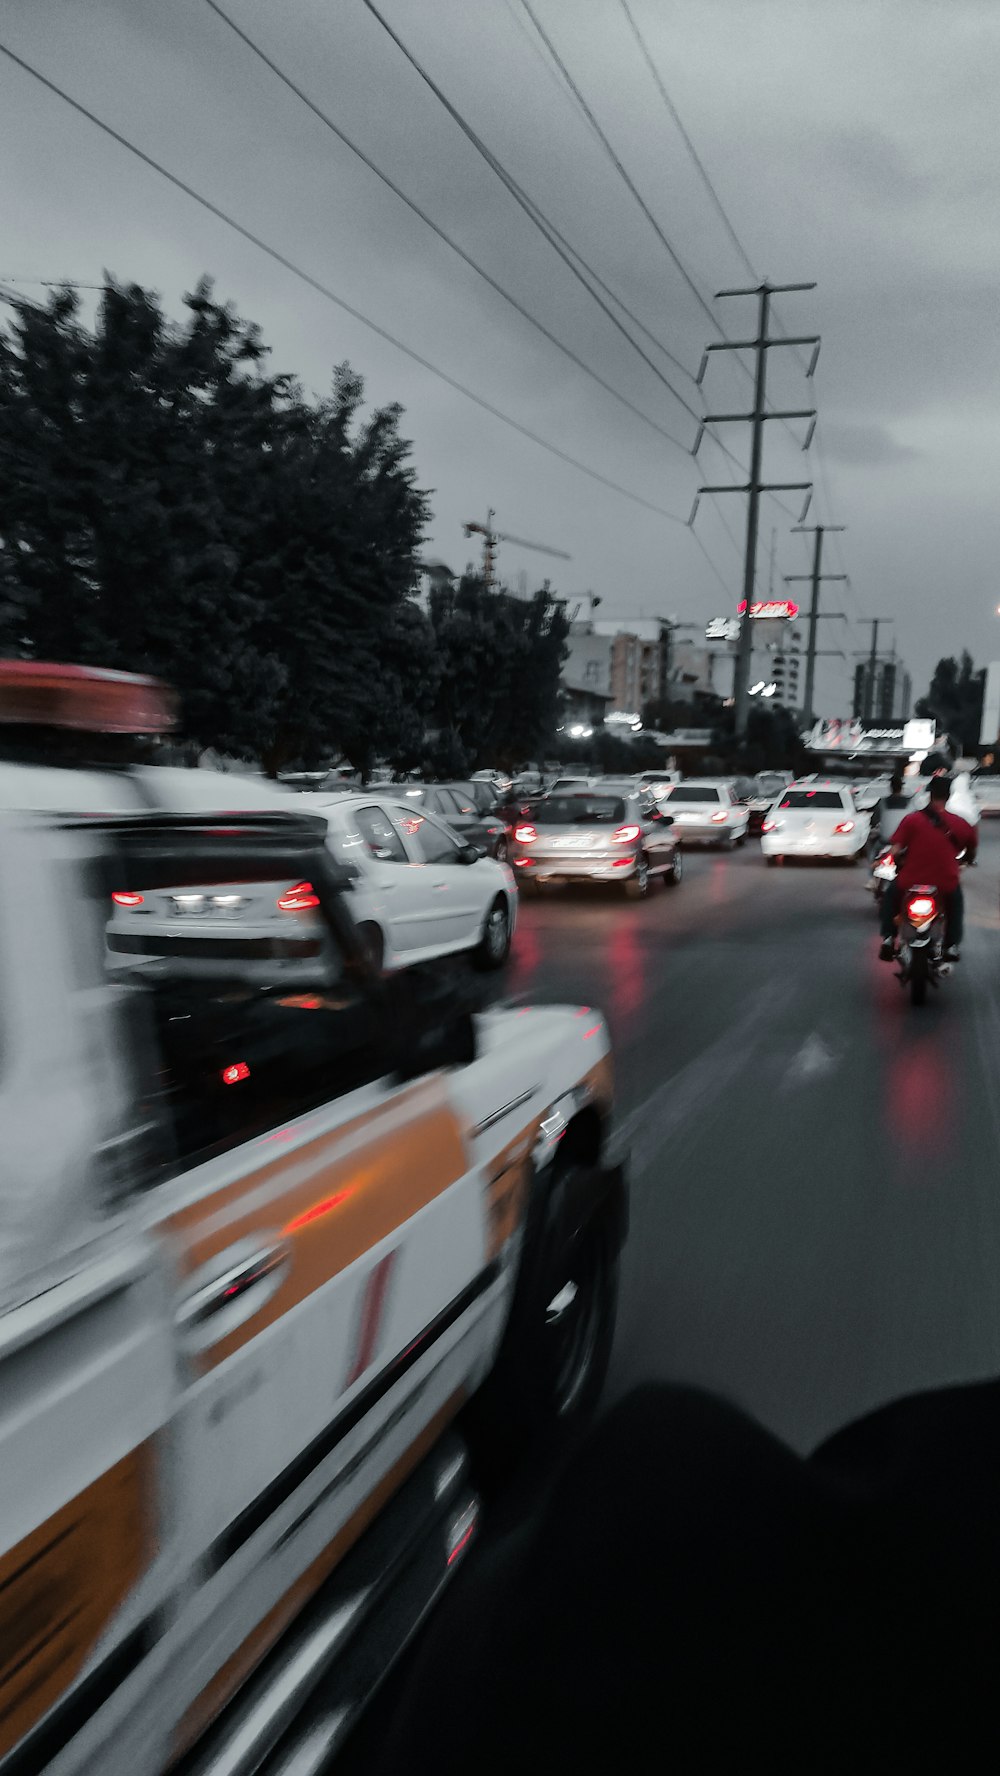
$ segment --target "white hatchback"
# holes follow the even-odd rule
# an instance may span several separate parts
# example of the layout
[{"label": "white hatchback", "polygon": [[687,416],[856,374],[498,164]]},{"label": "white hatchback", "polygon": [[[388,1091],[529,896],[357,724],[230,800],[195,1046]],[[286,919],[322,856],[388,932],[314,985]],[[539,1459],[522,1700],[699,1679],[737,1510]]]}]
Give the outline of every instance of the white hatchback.
[{"label": "white hatchback", "polygon": [[328,847],[336,860],[355,869],[351,911],[378,966],[391,970],[461,952],[473,952],[473,959],[485,968],[500,968],[509,952],[517,916],[517,887],[511,870],[463,843],[442,820],[373,791],[331,798],[313,794],[297,798],[313,812],[325,815],[328,825]]},{"label": "white hatchback", "polygon": [[806,781],[791,785],[773,805],[763,823],[761,834],[761,849],[769,866],[779,863],[786,857],[805,857],[839,859],[854,863],[864,854],[870,834],[871,815],[857,808],[849,790],[835,785]]}]

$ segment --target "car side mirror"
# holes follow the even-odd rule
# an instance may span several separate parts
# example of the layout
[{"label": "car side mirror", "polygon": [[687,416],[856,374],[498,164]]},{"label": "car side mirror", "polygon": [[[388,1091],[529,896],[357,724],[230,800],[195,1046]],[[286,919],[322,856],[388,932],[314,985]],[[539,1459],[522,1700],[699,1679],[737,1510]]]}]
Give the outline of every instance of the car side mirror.
[{"label": "car side mirror", "polygon": [[467,1065],[476,1058],[476,1032],[472,1014],[468,979],[462,973],[435,965],[423,965],[399,971],[384,982],[390,1023],[394,1077],[402,1083],[447,1066]]},{"label": "car side mirror", "polygon": [[485,855],[484,849],[474,844],[470,843],[461,846],[458,855],[458,860],[465,865],[473,864]]},{"label": "car side mirror", "polygon": [[661,823],[671,828],[675,822],[675,818],[672,814],[666,813],[660,813],[657,817]]}]

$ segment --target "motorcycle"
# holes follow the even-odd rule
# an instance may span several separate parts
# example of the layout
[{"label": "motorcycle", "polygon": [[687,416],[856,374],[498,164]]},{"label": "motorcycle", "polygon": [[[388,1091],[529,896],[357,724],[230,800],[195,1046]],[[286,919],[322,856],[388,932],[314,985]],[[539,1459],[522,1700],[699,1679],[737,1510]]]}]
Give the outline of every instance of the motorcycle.
[{"label": "motorcycle", "polygon": [[945,928],[945,904],[934,885],[921,885],[903,890],[897,919],[899,972],[897,977],[902,985],[909,984],[911,1002],[915,1007],[925,1004],[928,982],[936,988],[951,971],[951,965],[943,960]]}]

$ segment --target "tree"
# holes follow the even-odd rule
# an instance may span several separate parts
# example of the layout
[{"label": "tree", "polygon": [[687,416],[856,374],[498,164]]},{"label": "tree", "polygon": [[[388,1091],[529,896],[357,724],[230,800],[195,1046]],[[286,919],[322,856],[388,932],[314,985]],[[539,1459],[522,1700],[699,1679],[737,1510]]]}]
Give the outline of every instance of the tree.
[{"label": "tree", "polygon": [[436,588],[431,594],[430,611],[440,675],[433,707],[433,724],[439,732],[433,755],[437,769],[446,757],[454,770],[459,756],[464,760],[462,770],[494,765],[510,769],[540,754],[553,742],[559,701],[559,678],[569,626],[563,610],[545,587],[527,601],[490,589],[479,576],[465,575],[457,587]]},{"label": "tree", "polygon": [[972,656],[964,649],[958,661],[953,656],[940,659],[935,669],[927,696],[916,701],[915,712],[918,716],[933,717],[941,730],[955,740],[963,755],[974,756],[978,750],[985,680],[985,669],[974,670]]},{"label": "tree", "polygon": [[363,383],[343,364],[328,399],[307,402],[293,377],[267,374],[260,332],[214,298],[207,280],[185,299],[187,320],[169,324],[153,293],[107,280],[92,333],[81,323],[74,295],[56,291],[45,308],[21,303],[8,335],[0,335],[0,647],[21,655],[83,661],[158,673],[181,691],[186,737],[264,760],[272,771],[296,755],[319,757],[336,749],[363,765],[395,712],[394,741],[409,747],[430,693],[418,672],[427,662],[430,635],[411,597],[428,502],[416,484],[395,406],[361,417]]}]

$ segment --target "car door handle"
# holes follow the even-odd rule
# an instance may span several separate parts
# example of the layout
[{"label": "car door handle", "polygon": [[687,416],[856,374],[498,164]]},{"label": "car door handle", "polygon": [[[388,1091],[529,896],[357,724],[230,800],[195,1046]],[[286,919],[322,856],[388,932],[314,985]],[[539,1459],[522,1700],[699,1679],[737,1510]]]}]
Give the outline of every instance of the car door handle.
[{"label": "car door handle", "polygon": [[433,884],[435,891],[440,891],[447,890],[450,884],[446,881],[441,881]]},{"label": "car door handle", "polygon": [[202,1348],[257,1311],[279,1286],[290,1262],[290,1250],[284,1242],[238,1255],[234,1249],[231,1263],[191,1290],[178,1305],[175,1317],[178,1330]]}]

